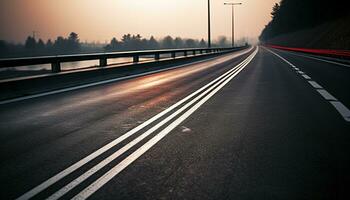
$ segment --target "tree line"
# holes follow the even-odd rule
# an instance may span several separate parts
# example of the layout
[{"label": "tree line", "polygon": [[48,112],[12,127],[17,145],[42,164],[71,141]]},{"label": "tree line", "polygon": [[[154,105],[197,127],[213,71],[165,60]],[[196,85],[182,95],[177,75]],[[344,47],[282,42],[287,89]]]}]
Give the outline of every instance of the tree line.
[{"label": "tree line", "polygon": [[17,57],[26,56],[47,55],[62,54],[77,53],[81,53],[81,44],[77,33],[72,32],[66,37],[58,36],[54,42],[50,39],[45,42],[41,39],[36,39],[35,36],[28,36],[24,44],[14,44],[0,39],[0,53],[1,57]]},{"label": "tree line", "polygon": [[[79,35],[72,31],[67,37],[58,36],[54,41],[50,39],[45,42],[41,39],[36,39],[35,36],[28,36],[24,44],[14,44],[0,39],[0,57],[18,57],[31,56],[54,55],[64,54],[85,53],[121,51],[143,50],[160,49],[189,48],[204,48],[208,46],[204,39],[199,40],[195,39],[186,39],[179,37],[175,37],[167,36],[158,40],[152,36],[149,38],[144,38],[139,34],[134,35],[128,34],[123,35],[119,41],[115,36],[108,43],[103,45],[99,44],[99,45],[92,43],[84,43],[80,42]],[[221,36],[213,45],[215,47],[229,47],[231,43],[225,36]]]},{"label": "tree line", "polygon": [[333,2],[328,1],[324,0],[282,0],[279,4],[276,3],[273,8],[271,13],[272,19],[266,26],[259,37],[260,41],[265,41],[279,35],[313,27],[326,22],[332,20],[347,16],[350,12],[348,11],[347,0],[340,0]]},{"label": "tree line", "polygon": [[176,48],[190,48],[201,47],[203,48],[207,46],[207,44],[204,40],[204,39],[199,40],[191,39],[183,39],[179,37],[174,38],[170,36],[165,37],[160,40],[159,41],[152,36],[148,39],[146,38],[142,38],[142,36],[138,34],[136,35],[127,34],[123,35],[120,41],[118,39],[114,38],[111,40],[109,44],[103,48],[107,51],[117,51],[140,50],[157,49]]}]

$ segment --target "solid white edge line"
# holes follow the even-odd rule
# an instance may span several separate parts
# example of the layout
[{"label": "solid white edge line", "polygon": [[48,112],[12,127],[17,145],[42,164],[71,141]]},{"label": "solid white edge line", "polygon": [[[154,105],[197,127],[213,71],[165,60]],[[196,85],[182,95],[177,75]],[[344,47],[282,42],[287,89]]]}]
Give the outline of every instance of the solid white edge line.
[{"label": "solid white edge line", "polygon": [[[243,70],[250,62],[247,62],[244,66],[228,79],[218,87],[197,103],[190,109],[169,125],[159,133],[126,158],[98,179],[74,197],[71,199],[76,200],[83,200],[89,197],[122,171],[150,149],[175,128],[192,114],[214,95],[229,82]],[[256,51],[254,55],[256,55]]]},{"label": "solid white edge line", "polygon": [[[17,102],[25,100],[37,98],[51,95],[58,94],[66,92],[73,91],[86,88],[102,85],[119,81],[135,78],[153,74],[166,71],[184,67],[191,65],[198,64],[205,62],[207,62],[218,58],[219,57],[215,57],[213,58],[205,59],[203,60],[185,64],[173,67],[146,72],[138,74],[121,77],[96,82],[67,88],[55,90],[38,94],[30,95],[7,100],[4,100],[0,101],[0,105]],[[244,53],[240,55],[242,55],[251,51],[253,47],[252,47]],[[220,56],[224,56],[226,55],[222,55]]]},{"label": "solid white edge line", "polygon": [[84,181],[101,169],[120,156],[147,137],[155,131],[167,123],[182,112],[200,99],[231,76],[243,66],[238,66],[243,65],[246,60],[233,68],[234,70],[230,73],[228,77],[223,77],[223,79],[219,81],[206,90],[198,96],[192,100],[163,120],[151,128],[117,151],[96,165],[62,188],[46,199],[49,200],[56,200],[64,195]]},{"label": "solid white edge line", "polygon": [[136,127],[109,143],[97,150],[75,163],[64,170],[53,176],[37,186],[20,196],[15,200],[28,200],[52,185],[73,172],[84,165],[97,157],[131,136],[140,130],[157,120],[166,114],[174,109],[188,100],[201,92],[217,81],[229,74],[235,68],[233,68],[199,89],[193,93],[179,101],[165,110],[156,115],[145,122]]},{"label": "solid white edge line", "polygon": [[340,66],[349,67],[350,67],[350,65],[344,64],[345,63],[340,63],[335,61],[325,60],[326,59],[316,58],[317,57],[303,55],[296,53],[292,52],[294,53],[288,51],[284,51],[287,53],[298,56],[307,58],[316,60],[326,62],[331,64],[335,64]]}]

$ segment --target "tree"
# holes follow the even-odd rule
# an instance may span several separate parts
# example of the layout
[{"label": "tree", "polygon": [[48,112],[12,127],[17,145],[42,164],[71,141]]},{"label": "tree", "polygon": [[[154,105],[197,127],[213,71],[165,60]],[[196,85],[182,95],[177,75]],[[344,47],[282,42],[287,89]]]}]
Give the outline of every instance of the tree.
[{"label": "tree", "polygon": [[60,51],[65,50],[66,42],[66,38],[65,40],[62,36],[58,36],[55,41],[53,47],[54,45],[54,49],[57,51]]},{"label": "tree", "polygon": [[6,41],[2,40],[0,40],[0,57],[1,57],[6,54],[8,50],[8,46]]},{"label": "tree", "polygon": [[46,43],[46,48],[48,49],[52,49],[53,45],[52,41],[50,40],[52,39],[48,39],[48,41]]},{"label": "tree", "polygon": [[25,42],[25,48],[28,49],[35,49],[36,45],[36,41],[34,37],[28,36]]},{"label": "tree", "polygon": [[140,49],[144,50],[145,49],[149,49],[148,43],[149,41],[145,38],[144,38],[141,40]]},{"label": "tree", "polygon": [[196,47],[196,41],[193,39],[187,39],[185,42],[185,46],[188,48],[192,48]]},{"label": "tree", "polygon": [[71,32],[69,35],[68,40],[74,42],[75,43],[79,43],[79,41],[78,34],[74,32]]},{"label": "tree", "polygon": [[280,8],[280,5],[278,3],[274,3],[276,4],[274,5],[271,13],[272,18],[276,18],[275,17],[277,14]]},{"label": "tree", "polygon": [[130,44],[130,48],[133,50],[138,50],[142,49],[142,36],[139,34],[135,35],[132,35],[131,43]]},{"label": "tree", "polygon": [[280,4],[275,4],[272,9],[271,16],[272,14],[272,19],[266,26],[263,30],[259,38],[262,42],[263,41],[267,40],[279,35],[300,30],[307,28],[313,27],[326,22],[330,20],[339,19],[337,18],[345,17],[350,15],[347,4],[348,4],[348,0],[339,0],[333,3],[325,0],[281,0]]},{"label": "tree", "polygon": [[174,41],[172,37],[171,36],[167,36],[163,39],[162,43],[162,47],[165,48],[167,48],[171,49],[169,48],[174,48]]},{"label": "tree", "polygon": [[207,44],[204,39],[200,39],[202,40],[199,42],[199,47],[203,48],[207,47]]},{"label": "tree", "polygon": [[176,37],[174,41],[175,48],[183,48],[184,44],[183,40],[181,39],[183,38],[177,37]]},{"label": "tree", "polygon": [[67,43],[67,50],[73,51],[77,51],[80,50],[80,43],[79,38],[77,33],[73,32],[72,31],[69,35]]},{"label": "tree", "polygon": [[40,50],[44,50],[45,46],[45,45],[42,39],[39,39],[37,44],[36,47],[36,48]]},{"label": "tree", "polygon": [[221,47],[229,46],[228,45],[228,41],[226,36],[220,36],[218,41],[218,45]]},{"label": "tree", "polygon": [[148,45],[149,49],[158,49],[159,47],[159,42],[152,36],[151,36],[148,42]]},{"label": "tree", "polygon": [[0,40],[0,49],[3,50],[7,48],[7,44],[6,41],[2,40]]},{"label": "tree", "polygon": [[110,41],[110,45],[112,50],[117,50],[119,46],[119,42],[115,37],[111,39],[113,40]]},{"label": "tree", "polygon": [[122,36],[122,42],[124,43],[128,43],[131,39],[131,34],[126,34]]}]

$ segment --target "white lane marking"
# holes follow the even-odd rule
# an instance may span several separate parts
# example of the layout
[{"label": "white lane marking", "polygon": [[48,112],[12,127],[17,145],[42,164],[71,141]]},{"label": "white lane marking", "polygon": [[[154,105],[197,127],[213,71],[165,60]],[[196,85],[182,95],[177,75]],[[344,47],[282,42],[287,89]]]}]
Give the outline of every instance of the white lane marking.
[{"label": "white lane marking", "polygon": [[322,89],[322,85],[321,87],[317,82],[313,81],[307,81],[316,89]]},{"label": "white lane marking", "polygon": [[298,73],[304,75],[302,74],[306,74],[302,71],[298,71]]},{"label": "white lane marking", "polygon": [[310,80],[311,80],[311,77],[305,74],[303,75],[302,75],[305,79]]},{"label": "white lane marking", "polygon": [[338,101],[331,101],[330,103],[334,106],[347,122],[350,122],[350,110],[340,102]]},{"label": "white lane marking", "polygon": [[321,95],[322,96],[327,100],[330,101],[337,101],[337,99],[328,92],[326,90],[322,89],[317,89],[317,93],[318,91]]},{"label": "white lane marking", "polygon": [[[166,71],[184,67],[191,65],[198,64],[205,62],[207,62],[218,58],[219,57],[215,57],[213,58],[205,59],[203,60],[185,64],[173,67],[146,72],[138,74],[121,77],[106,80],[87,84],[72,87],[61,89],[51,91],[38,94],[25,96],[7,100],[0,101],[0,105],[17,102],[32,99],[51,95],[63,93],[91,87],[96,86],[102,85],[119,81],[135,78],[153,74]],[[250,48],[250,49],[239,55],[243,55],[243,54],[248,52],[253,48]],[[226,56],[228,55],[222,55],[223,56],[221,57]]]},{"label": "white lane marking", "polygon": [[[326,90],[322,89],[323,87],[315,82],[316,81],[308,81],[311,85],[315,87],[318,93],[324,98],[332,105],[333,105],[338,112],[343,118],[345,121],[350,122],[350,110],[343,104],[339,101],[332,95],[328,92]],[[263,48],[265,49],[271,53],[275,55],[284,61],[287,61],[283,57],[278,54],[267,48]],[[308,76],[304,74],[305,75],[301,75],[306,79],[311,80],[311,77]],[[291,62],[286,62],[289,63]],[[319,88],[321,89],[318,89]]]},{"label": "white lane marking", "polygon": [[[136,160],[150,149],[179,125],[185,120],[206,102],[228,83],[236,76],[249,64],[251,60],[247,63],[230,77],[226,80],[218,87],[212,91],[206,96],[187,111],[159,133],[138,149],[118,164],[82,191],[71,199],[76,200],[81,200],[86,199],[89,197],[122,171]],[[255,52],[254,55],[255,56],[257,52]]]},{"label": "white lane marking", "polygon": [[[49,197],[47,200],[56,200],[58,199],[87,179],[114,160],[120,156],[147,137],[155,131],[167,123],[185,110],[193,104],[199,100],[212,90],[214,89],[228,78],[225,77],[221,80],[220,80],[188,103],[154,126],[120,149],[99,163],[71,182]],[[227,76],[229,77],[241,68],[248,61],[246,60],[237,66],[233,68],[235,69]],[[252,57],[248,57],[248,59],[250,58]]]},{"label": "white lane marking", "polygon": [[294,69],[298,71],[301,69],[295,67]]},{"label": "white lane marking", "polygon": [[288,51],[284,51],[287,53],[298,56],[307,58],[316,60],[326,62],[331,64],[335,64],[340,66],[349,67],[350,67],[350,65],[346,64],[333,61],[323,59],[314,57],[312,56],[308,56],[300,54],[294,53]]},{"label": "white lane marking", "polygon": [[182,104],[198,94],[219,80],[231,73],[236,68],[233,68],[199,89],[183,99],[179,101],[165,110],[158,114],[131,130],[104,146],[82,159],[69,167],[50,178],[21,196],[16,199],[19,200],[26,200],[31,198],[49,187],[60,180],[73,172],[102,154],[123,141],[136,133],[160,118]]}]

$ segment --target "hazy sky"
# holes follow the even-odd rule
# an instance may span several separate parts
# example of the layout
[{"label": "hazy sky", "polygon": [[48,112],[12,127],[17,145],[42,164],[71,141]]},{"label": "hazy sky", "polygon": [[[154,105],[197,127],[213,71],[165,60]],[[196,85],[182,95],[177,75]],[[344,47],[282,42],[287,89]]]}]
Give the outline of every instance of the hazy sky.
[{"label": "hazy sky", "polygon": [[[189,38],[207,38],[207,0],[0,0],[0,39],[15,41],[24,41],[27,35],[31,34],[33,30],[37,32],[37,36],[46,40],[49,38],[55,38],[59,35],[67,36],[69,32],[73,31],[78,33],[82,41],[98,41],[103,42],[114,37],[120,38],[123,34],[128,33],[134,34],[139,33],[146,38],[150,36],[161,37],[167,35]],[[274,3],[279,2],[279,0],[237,0],[233,2],[242,2],[244,5],[236,7],[236,37],[255,37],[259,35],[262,29],[269,22],[271,9]],[[231,37],[231,10],[229,6],[224,6],[223,3],[233,1],[217,0],[212,0],[212,30],[213,38],[223,35]]]}]

